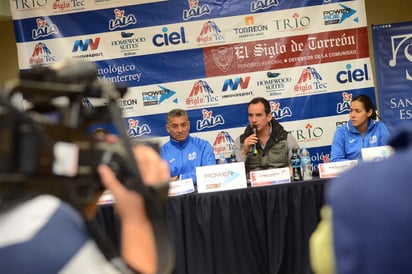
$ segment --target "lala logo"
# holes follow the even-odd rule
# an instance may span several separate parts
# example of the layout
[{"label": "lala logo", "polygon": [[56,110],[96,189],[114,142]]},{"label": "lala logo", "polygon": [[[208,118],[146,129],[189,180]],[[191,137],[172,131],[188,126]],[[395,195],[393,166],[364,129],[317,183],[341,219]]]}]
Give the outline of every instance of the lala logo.
[{"label": "lala logo", "polygon": [[124,10],[114,9],[115,19],[113,19],[109,20],[109,29],[112,30],[116,30],[114,29],[125,27],[129,25],[135,24],[137,23],[137,19],[136,18],[133,14],[126,16],[124,16]]},{"label": "lala logo", "polygon": [[137,137],[150,134],[151,133],[151,129],[150,128],[147,124],[139,125],[139,121],[134,119],[129,118],[127,121],[128,123],[128,137]]},{"label": "lala logo", "polygon": [[189,8],[188,10],[183,10],[183,20],[188,20],[192,18],[200,17],[206,14],[210,14],[211,13],[211,9],[210,8],[207,4],[205,5],[199,6],[199,0],[188,0]]},{"label": "lala logo", "polygon": [[276,102],[270,102],[272,116],[277,120],[280,120],[287,117],[292,117],[292,112],[290,108],[288,107],[280,108],[280,103]]},{"label": "lala logo", "polygon": [[343,102],[337,104],[337,113],[340,114],[344,112],[346,112],[350,110],[350,104],[352,100],[352,94],[345,92],[342,93]]},{"label": "lala logo", "polygon": [[255,12],[261,10],[269,9],[271,7],[280,5],[278,0],[258,0],[256,1],[252,1],[251,4],[251,12]]},{"label": "lala logo", "polygon": [[212,111],[209,111],[205,109],[202,110],[203,119],[196,122],[196,127],[198,131],[202,130],[206,128],[212,128],[218,125],[224,125],[225,123],[224,119],[222,115],[218,115],[214,116],[212,115]]},{"label": "lala logo", "polygon": [[34,40],[42,37],[46,37],[53,34],[57,34],[59,32],[57,26],[54,24],[49,25],[47,24],[47,20],[44,20],[40,18],[36,18],[37,29],[33,29],[32,32],[32,37]]}]

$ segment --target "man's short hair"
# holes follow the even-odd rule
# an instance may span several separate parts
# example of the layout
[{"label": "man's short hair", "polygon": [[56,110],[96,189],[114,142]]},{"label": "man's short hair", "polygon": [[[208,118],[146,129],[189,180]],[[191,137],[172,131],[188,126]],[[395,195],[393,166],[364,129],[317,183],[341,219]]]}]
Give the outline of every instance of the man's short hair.
[{"label": "man's short hair", "polygon": [[253,98],[248,104],[248,107],[253,104],[262,103],[264,106],[265,112],[266,114],[270,114],[271,110],[270,104],[265,98],[261,97],[257,97]]},{"label": "man's short hair", "polygon": [[173,109],[168,112],[167,117],[167,121],[169,124],[170,118],[181,117],[183,116],[184,117],[188,118],[188,114],[186,110],[177,108],[175,109]]}]

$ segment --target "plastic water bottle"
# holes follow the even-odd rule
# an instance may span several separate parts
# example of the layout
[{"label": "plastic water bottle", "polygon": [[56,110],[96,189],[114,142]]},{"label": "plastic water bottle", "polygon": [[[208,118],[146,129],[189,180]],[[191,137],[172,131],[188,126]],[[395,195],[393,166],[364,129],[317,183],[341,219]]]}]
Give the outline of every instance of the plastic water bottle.
[{"label": "plastic water bottle", "polygon": [[292,169],[292,177],[293,181],[298,181],[302,180],[301,160],[299,153],[298,155],[298,150],[297,148],[293,148],[292,151],[291,159],[290,161]]},{"label": "plastic water bottle", "polygon": [[311,180],[312,178],[312,170],[311,163],[310,154],[306,147],[304,145],[301,150],[301,161],[303,176],[303,180]]},{"label": "plastic water bottle", "polygon": [[221,152],[220,157],[218,161],[218,164],[224,164],[226,162],[224,153],[222,153]]}]

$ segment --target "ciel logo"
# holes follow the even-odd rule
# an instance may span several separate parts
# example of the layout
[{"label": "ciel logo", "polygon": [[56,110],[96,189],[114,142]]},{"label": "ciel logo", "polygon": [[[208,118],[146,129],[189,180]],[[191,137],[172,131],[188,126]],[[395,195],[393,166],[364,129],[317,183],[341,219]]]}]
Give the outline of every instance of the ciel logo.
[{"label": "ciel logo", "polygon": [[363,68],[360,68],[352,69],[352,65],[348,64],[346,66],[346,70],[339,71],[336,76],[336,81],[342,84],[343,84],[347,83],[365,81],[370,79],[367,64],[363,64]]},{"label": "ciel logo", "polygon": [[185,44],[189,42],[186,39],[184,28],[185,27],[180,27],[180,31],[178,32],[169,32],[169,30],[166,26],[162,28],[162,33],[160,34],[155,34],[152,39],[152,42],[154,46],[160,47],[172,45]]}]

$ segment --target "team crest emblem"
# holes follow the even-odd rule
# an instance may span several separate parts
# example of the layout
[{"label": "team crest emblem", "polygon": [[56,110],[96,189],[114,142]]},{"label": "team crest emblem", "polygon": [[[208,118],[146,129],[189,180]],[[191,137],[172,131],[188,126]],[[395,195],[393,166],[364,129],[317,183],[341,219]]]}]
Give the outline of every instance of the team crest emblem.
[{"label": "team crest emblem", "polygon": [[230,68],[233,58],[233,48],[224,48],[223,47],[216,49],[212,50],[212,57],[214,61],[214,63],[218,66],[221,71],[226,72]]}]

